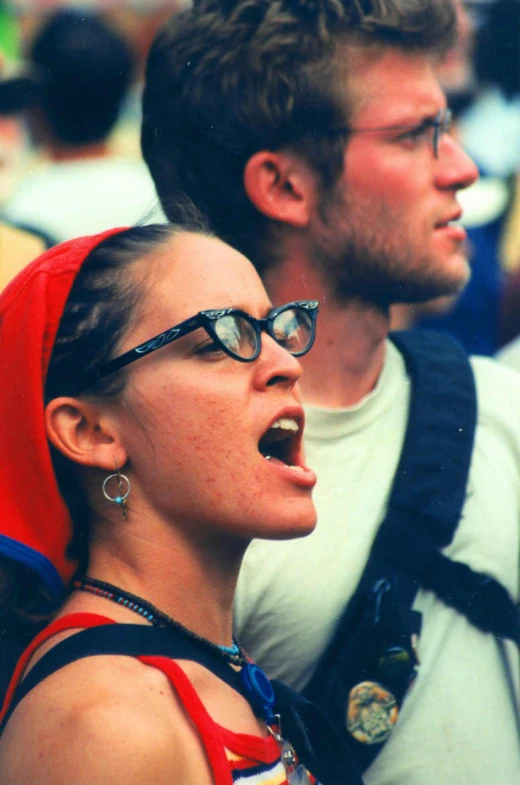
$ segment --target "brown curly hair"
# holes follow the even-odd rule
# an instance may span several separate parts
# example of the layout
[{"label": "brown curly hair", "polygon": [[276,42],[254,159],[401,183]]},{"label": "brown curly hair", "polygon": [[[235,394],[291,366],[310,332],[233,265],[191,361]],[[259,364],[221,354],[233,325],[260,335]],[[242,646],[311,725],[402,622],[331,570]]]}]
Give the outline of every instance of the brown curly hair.
[{"label": "brown curly hair", "polygon": [[451,0],[194,0],[193,8],[175,16],[154,40],[148,59],[143,104],[142,149],[167,216],[174,221],[179,192],[187,195],[207,217],[213,231],[251,258],[261,273],[274,257],[273,230],[276,224],[260,214],[251,204],[244,189],[243,174],[248,159],[259,150],[289,147],[300,154],[318,174],[323,189],[332,187],[342,171],[345,137],[325,134],[326,130],[347,123],[344,92],[334,77],[336,55],[340,47],[355,45],[377,48],[388,46],[406,50],[440,54],[452,45],[456,31],[455,12]]}]

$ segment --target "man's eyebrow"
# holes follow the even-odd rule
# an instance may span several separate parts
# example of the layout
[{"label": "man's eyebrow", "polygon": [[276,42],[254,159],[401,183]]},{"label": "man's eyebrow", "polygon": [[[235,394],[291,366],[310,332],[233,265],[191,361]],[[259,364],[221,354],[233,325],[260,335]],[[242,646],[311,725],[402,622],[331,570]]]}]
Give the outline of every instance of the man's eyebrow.
[{"label": "man's eyebrow", "polygon": [[448,107],[446,106],[435,106],[431,105],[418,110],[409,109],[405,111],[400,119],[394,121],[391,125],[408,125],[419,124],[422,122],[426,122],[430,120],[435,120],[439,115],[441,113],[446,111]]}]

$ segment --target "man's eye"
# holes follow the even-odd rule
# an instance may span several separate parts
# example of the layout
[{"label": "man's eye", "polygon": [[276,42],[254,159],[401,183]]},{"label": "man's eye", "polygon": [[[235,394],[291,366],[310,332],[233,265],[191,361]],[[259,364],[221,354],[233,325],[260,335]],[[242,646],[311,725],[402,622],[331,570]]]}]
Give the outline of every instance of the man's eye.
[{"label": "man's eye", "polygon": [[425,122],[409,130],[400,137],[404,140],[419,141],[426,140],[431,132],[433,126],[429,123]]}]

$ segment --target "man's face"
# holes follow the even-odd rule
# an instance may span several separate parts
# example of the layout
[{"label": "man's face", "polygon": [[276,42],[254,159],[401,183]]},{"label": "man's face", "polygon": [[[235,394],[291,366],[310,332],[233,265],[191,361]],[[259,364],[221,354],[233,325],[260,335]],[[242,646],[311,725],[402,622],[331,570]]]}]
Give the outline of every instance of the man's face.
[{"label": "man's face", "polygon": [[311,250],[314,259],[321,268],[333,295],[342,301],[355,297],[370,303],[386,306],[394,302],[419,302],[439,296],[455,294],[463,288],[469,277],[464,230],[454,223],[462,214],[456,198],[457,191],[470,185],[477,177],[477,168],[450,135],[442,134],[436,158],[432,146],[433,128],[420,128],[425,120],[434,118],[445,106],[445,98],[428,57],[386,49],[379,56],[346,53],[351,114],[348,126],[353,129],[393,129],[350,134],[346,145],[344,170],[331,193],[322,193],[311,227]]}]

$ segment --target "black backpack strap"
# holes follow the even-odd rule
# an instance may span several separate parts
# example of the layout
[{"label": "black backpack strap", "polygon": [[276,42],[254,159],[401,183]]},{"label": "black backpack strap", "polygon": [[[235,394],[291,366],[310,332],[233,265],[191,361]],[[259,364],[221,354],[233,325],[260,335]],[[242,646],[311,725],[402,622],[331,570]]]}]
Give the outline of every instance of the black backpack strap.
[{"label": "black backpack strap", "polygon": [[520,646],[520,624],[518,607],[504,587],[490,576],[473,570],[465,564],[453,561],[440,552],[453,539],[464,505],[477,419],[476,389],[471,366],[465,352],[457,342],[448,336],[428,331],[416,330],[392,335],[392,339],[403,355],[413,386],[409,421],[415,423],[413,432],[408,428],[386,516],[374,544],[374,549],[380,557],[391,559],[396,568],[408,574],[418,586],[432,591],[446,604],[454,608],[482,631],[513,640]]},{"label": "black backpack strap", "polygon": [[439,550],[451,543],[462,512],[472,454],[477,411],[475,383],[468,358],[457,342],[445,335],[417,330],[390,336],[403,356],[412,384],[412,390],[407,430],[385,518],[375,538],[367,564],[357,587],[305,693],[310,700],[324,708],[336,728],[344,728],[346,720],[351,734],[346,734],[361,771],[370,765],[390,735],[401,703],[417,672],[415,641],[420,631],[421,615],[411,608],[420,587],[431,589],[475,623],[499,634],[518,632],[518,613],[511,598],[499,583],[445,557]]},{"label": "black backpack strap", "polygon": [[344,735],[335,728],[324,711],[319,707],[283,683],[273,680],[271,683],[275,693],[277,710],[281,718],[281,726],[282,734],[291,741],[298,753],[299,757],[309,771],[313,773],[322,785],[363,785],[349,745],[345,740]]},{"label": "black backpack strap", "polygon": [[196,661],[210,670],[242,695],[241,682],[236,671],[223,660],[198,646],[185,637],[173,630],[136,624],[109,624],[90,628],[74,634],[57,644],[38,660],[18,687],[0,730],[4,727],[15,708],[26,695],[48,676],[69,664],[85,657],[100,655],[153,656],[164,656],[174,659],[186,659]]},{"label": "black backpack strap", "polygon": [[412,385],[408,425],[388,507],[389,511],[380,529],[394,529],[399,526],[402,531],[417,533],[428,538],[438,547],[445,547],[451,542],[457,527],[465,500],[467,482],[473,447],[477,413],[476,389],[472,369],[466,354],[460,345],[448,336],[418,329],[413,331],[392,334],[391,338],[403,356]]},{"label": "black backpack strap", "polygon": [[[174,630],[141,625],[123,624],[111,624],[86,629],[63,640],[46,653],[32,668],[16,690],[13,700],[0,728],[0,735],[14,710],[23,698],[47,677],[69,664],[85,657],[100,655],[147,656],[162,656],[174,659],[192,660],[204,666],[249,701],[240,674],[224,661]],[[363,785],[352,760],[350,750],[339,733],[332,727],[324,712],[293,690],[279,682],[272,682],[276,700],[276,711],[280,715],[282,731],[290,739],[303,763],[325,785]]]}]

